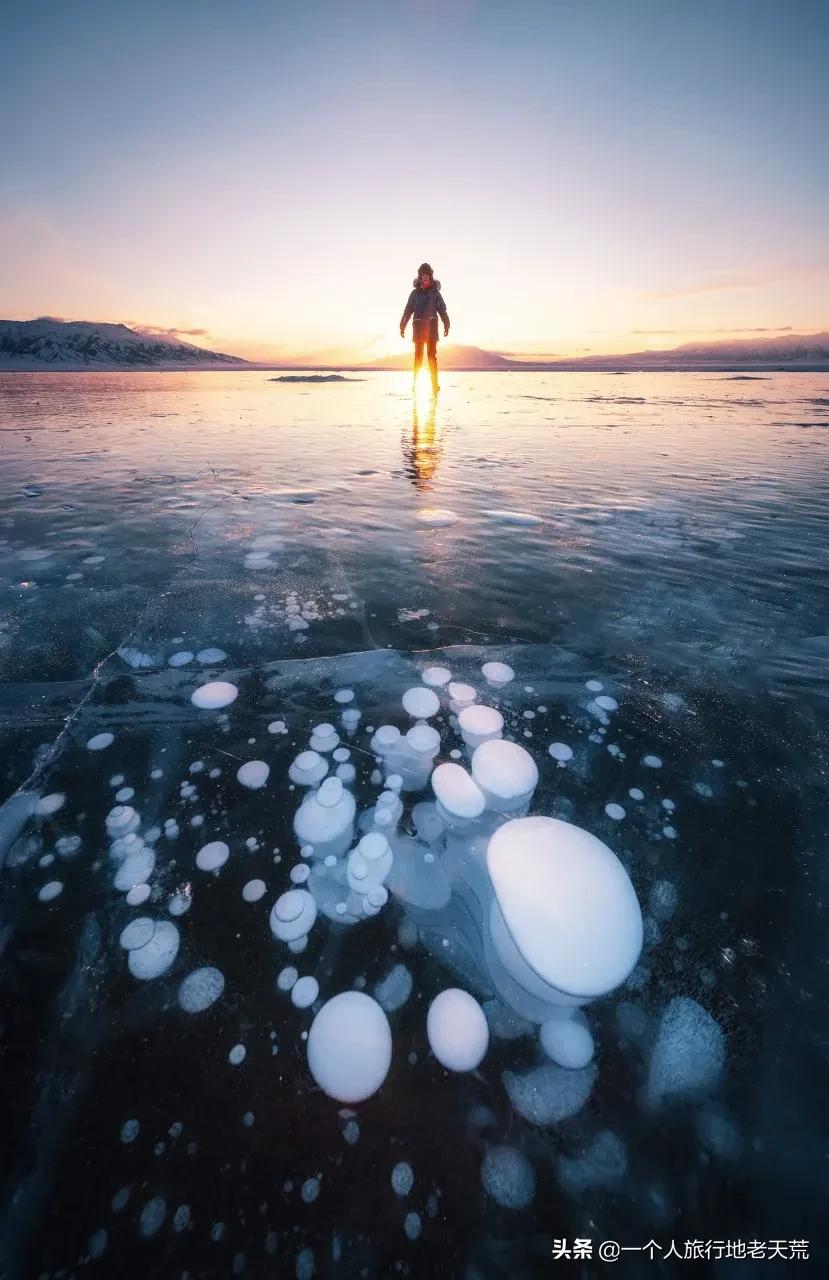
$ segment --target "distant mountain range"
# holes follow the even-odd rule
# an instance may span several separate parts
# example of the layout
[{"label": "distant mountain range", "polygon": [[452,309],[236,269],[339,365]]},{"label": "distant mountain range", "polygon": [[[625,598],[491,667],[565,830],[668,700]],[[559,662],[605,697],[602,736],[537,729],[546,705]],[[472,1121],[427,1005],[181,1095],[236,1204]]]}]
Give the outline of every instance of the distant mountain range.
[{"label": "distant mountain range", "polygon": [[36,371],[48,368],[68,370],[90,369],[229,368],[246,367],[247,362],[239,358],[198,347],[167,334],[161,336],[132,329],[123,324],[71,321],[43,317],[29,321],[0,321],[0,370]]},{"label": "distant mountain range", "polygon": [[[0,370],[33,371],[51,369],[68,371],[90,369],[227,369],[408,370],[411,366],[411,346],[404,346],[399,354],[360,364],[319,365],[254,362],[195,346],[167,333],[159,334],[134,329],[122,324],[70,321],[45,317],[30,321],[0,321]],[[829,331],[810,335],[784,334],[774,337],[687,343],[669,350],[647,350],[616,355],[589,355],[578,357],[523,358],[477,347],[444,343],[440,349],[441,368],[460,371],[728,371],[774,369],[829,370]]]}]

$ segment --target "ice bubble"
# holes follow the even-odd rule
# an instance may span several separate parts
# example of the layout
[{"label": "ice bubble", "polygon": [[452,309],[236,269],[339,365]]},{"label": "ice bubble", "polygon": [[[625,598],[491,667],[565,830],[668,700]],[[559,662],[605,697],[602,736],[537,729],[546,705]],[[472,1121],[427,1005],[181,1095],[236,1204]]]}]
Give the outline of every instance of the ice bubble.
[{"label": "ice bubble", "polygon": [[53,900],[61,894],[63,889],[63,884],[59,881],[50,881],[43,885],[38,892],[38,899],[42,902],[48,902]]},{"label": "ice bubble", "polygon": [[143,847],[136,852],[125,857],[118,868],[113,881],[115,888],[122,892],[127,892],[136,885],[145,883],[152,874],[155,866],[155,855],[151,848]]},{"label": "ice bubble", "polygon": [[399,1197],[404,1198],[410,1194],[414,1184],[414,1175],[412,1167],[408,1162],[400,1162],[394,1166],[391,1176],[391,1184],[394,1191]]},{"label": "ice bubble", "polygon": [[327,722],[315,726],[312,731],[310,741],[311,749],[317,752],[326,753],[332,752],[339,743],[339,737],[333,725]]},{"label": "ice bubble", "polygon": [[309,1248],[304,1248],[297,1256],[295,1266],[295,1270],[296,1280],[311,1280],[316,1270],[313,1251]]},{"label": "ice bubble", "polygon": [[459,710],[477,700],[477,692],[474,687],[468,684],[460,682],[451,682],[448,687],[448,693],[454,707]]},{"label": "ice bubble", "polygon": [[144,946],[128,951],[128,967],[134,977],[141,980],[149,980],[159,977],[170,968],[176,957],[179,947],[179,932],[175,925],[168,921],[158,921],[152,937]]},{"label": "ice bubble", "polygon": [[351,752],[348,748],[342,747],[337,747],[332,754],[332,759],[339,763],[345,762],[349,760]]},{"label": "ice bubble", "polygon": [[181,1007],[185,1012],[194,1013],[203,1011],[209,1007],[222,995],[225,985],[224,975],[216,967],[203,967],[192,972],[181,982],[178,993],[178,1000]]},{"label": "ice bubble", "polygon": [[250,789],[259,789],[265,786],[269,776],[270,769],[266,762],[254,759],[243,764],[237,772],[237,779],[244,786]]},{"label": "ice bubble", "polygon": [[704,1095],[718,1082],[725,1060],[725,1039],[721,1027],[703,1007],[690,997],[675,997],[668,1005],[662,1017],[650,1062],[646,1094],[648,1105],[655,1108],[667,1097],[693,1097]]},{"label": "ice bubble", "polygon": [[298,785],[307,786],[316,786],[328,772],[329,764],[318,751],[306,750],[298,754],[289,768],[289,778]]},{"label": "ice bubble", "polygon": [[378,755],[383,755],[388,753],[398,742],[401,736],[400,731],[396,726],[386,725],[382,725],[375,732],[371,740],[371,748],[374,753]]},{"label": "ice bubble", "polygon": [[191,1218],[191,1209],[187,1204],[181,1204],[176,1210],[173,1216],[173,1228],[175,1232],[180,1233],[188,1228]]},{"label": "ice bubble", "polygon": [[148,900],[151,895],[151,889],[149,884],[145,883],[141,883],[132,886],[126,895],[126,902],[131,906],[137,906],[141,905]]},{"label": "ice bubble", "polygon": [[631,798],[637,801],[642,801],[645,797],[645,793],[639,788],[633,787],[629,789],[628,793]]},{"label": "ice bubble", "polygon": [[462,736],[467,746],[474,749],[486,741],[499,738],[503,730],[504,721],[502,715],[496,709],[481,705],[472,704],[463,708],[460,712],[458,721]]},{"label": "ice bubble", "polygon": [[436,714],[440,709],[440,701],[437,695],[430,689],[423,686],[415,686],[405,692],[402,699],[404,709],[411,716],[418,719],[427,719]]},{"label": "ice bubble", "polygon": [[568,1192],[575,1194],[594,1187],[605,1186],[623,1177],[627,1170],[628,1161],[624,1146],[618,1137],[608,1129],[598,1133],[582,1156],[572,1157],[562,1156],[558,1161],[558,1172],[561,1183]]},{"label": "ice bubble", "polygon": [[508,664],[497,661],[490,661],[484,663],[481,668],[483,675],[490,684],[496,686],[501,686],[511,682],[515,676],[515,672]]},{"label": "ice bubble", "polygon": [[608,695],[600,695],[595,698],[595,704],[603,710],[606,711],[614,711],[618,709],[618,704],[615,699]]},{"label": "ice bubble", "polygon": [[241,1044],[236,1044],[230,1051],[228,1057],[228,1062],[232,1065],[236,1066],[241,1064],[244,1060],[247,1052],[245,1046]]},{"label": "ice bubble", "polygon": [[138,917],[130,922],[122,931],[119,940],[121,947],[128,951],[139,949],[149,943],[155,933],[156,922],[148,917]]},{"label": "ice bubble", "polygon": [[585,682],[585,687],[591,692],[596,693],[601,692],[604,686],[603,686],[602,682],[595,679],[591,679]]},{"label": "ice bubble", "polygon": [[59,837],[55,846],[58,853],[61,857],[72,857],[79,851],[82,845],[82,838],[78,835],[68,835]]},{"label": "ice bubble", "polygon": [[136,647],[122,646],[117,649],[117,653],[127,665],[134,669],[148,669],[157,665],[156,656],[146,653]]},{"label": "ice bubble", "polygon": [[198,852],[196,858],[196,865],[201,871],[211,872],[217,870],[227,862],[230,851],[228,845],[221,841],[213,841],[203,846]]},{"label": "ice bubble", "polygon": [[280,991],[286,992],[290,991],[298,980],[299,975],[297,969],[292,966],[287,966],[279,972],[277,979],[277,986]]},{"label": "ice bubble", "polygon": [[38,816],[49,816],[57,812],[63,807],[66,798],[64,794],[60,793],[53,793],[40,798],[37,802],[35,811]]},{"label": "ice bubble", "polygon": [[[487,850],[487,865],[504,922],[522,958],[544,982],[565,994],[585,1000],[603,995],[620,985],[635,966],[642,947],[642,917],[636,894],[623,866],[609,848],[585,830],[555,818],[536,816],[509,820],[492,835]],[[483,744],[482,751],[499,744]]]},{"label": "ice bubble", "polygon": [[596,1069],[593,1063],[580,1070],[563,1068],[551,1063],[522,1074],[505,1071],[503,1075],[504,1086],[513,1106],[529,1123],[540,1126],[558,1123],[578,1113],[591,1093],[596,1076]]},{"label": "ice bubble", "polygon": [[535,1177],[532,1167],[526,1157],[515,1148],[500,1146],[488,1150],[483,1161],[481,1171],[482,1182],[487,1192],[501,1207],[517,1211],[524,1209],[531,1203],[535,1193]]},{"label": "ice bubble", "polygon": [[306,1203],[312,1203],[319,1197],[320,1183],[319,1178],[313,1177],[306,1180],[301,1189],[301,1194],[302,1200]]},{"label": "ice bubble", "polygon": [[307,935],[315,922],[317,910],[314,897],[305,889],[292,889],[281,895],[270,912],[270,928],[275,938],[289,942],[297,940]]},{"label": "ice bubble", "polygon": [[642,758],[642,763],[645,767],[657,769],[662,767],[662,761],[660,757],[649,753]]},{"label": "ice bubble", "polygon": [[424,685],[435,687],[442,687],[450,681],[452,673],[449,669],[441,666],[429,666],[421,673],[421,678]]},{"label": "ice bubble", "polygon": [[114,742],[114,734],[107,732],[102,732],[88,739],[86,746],[88,750],[95,751],[99,751],[107,748]]},{"label": "ice bubble", "polygon": [[158,1196],[153,1198],[144,1205],[139,1220],[139,1230],[141,1237],[150,1238],[157,1234],[167,1215],[166,1203],[163,1197]]},{"label": "ice bubble", "polygon": [[471,762],[472,776],[484,795],[488,806],[499,811],[506,811],[527,802],[538,782],[538,769],[531,755],[518,744],[499,739],[494,739],[483,743],[475,749]]},{"label": "ice bubble", "polygon": [[451,818],[471,819],[481,815],[485,806],[484,797],[471,776],[461,765],[448,762],[437,766],[431,775],[431,785],[441,808]]},{"label": "ice bubble", "polygon": [[365,915],[370,916],[376,915],[385,906],[388,901],[388,892],[382,884],[369,889],[363,899],[363,910]]},{"label": "ice bubble", "polygon": [[565,763],[573,758],[573,750],[569,745],[559,742],[553,742],[548,749],[550,756],[561,763]]},{"label": "ice bubble", "polygon": [[420,1216],[417,1212],[412,1211],[405,1215],[404,1224],[404,1231],[408,1239],[411,1241],[418,1239],[422,1230],[422,1224]]},{"label": "ice bubble", "polygon": [[360,1102],[374,1094],[385,1080],[391,1061],[392,1045],[391,1032],[387,1017],[378,1003],[362,992],[348,991],[340,994],[325,1003],[314,1018],[307,1041],[308,1066],[318,1086],[331,1097],[346,1104]]},{"label": "ice bubble", "polygon": [[391,1013],[402,1007],[410,997],[413,986],[412,974],[404,964],[396,964],[384,979],[377,984],[374,989],[374,995],[376,999],[386,1013]]},{"label": "ice bubble", "polygon": [[140,1130],[140,1125],[138,1119],[130,1119],[125,1122],[121,1129],[120,1133],[121,1141],[125,1144],[130,1145],[136,1138]]},{"label": "ice bubble", "polygon": [[539,1035],[541,1044],[548,1057],[559,1066],[572,1070],[586,1067],[592,1060],[594,1053],[594,1042],[586,1019],[580,1011],[574,1010],[567,1016],[553,1018],[541,1025]]},{"label": "ice bubble", "polygon": [[190,908],[192,904],[192,893],[188,884],[170,897],[168,903],[168,910],[170,914],[176,917],[184,915]]},{"label": "ice bubble", "polygon": [[353,782],[356,777],[356,770],[354,765],[349,762],[337,765],[336,776],[345,784]]},{"label": "ice bubble", "polygon": [[245,901],[251,903],[259,901],[266,891],[266,886],[264,881],[260,879],[254,879],[247,882],[243,887],[242,892],[242,896]]},{"label": "ice bubble", "polygon": [[291,991],[292,1002],[296,1008],[308,1008],[316,1001],[319,995],[319,984],[314,976],[305,976],[298,979],[294,984]]},{"label": "ice bubble", "polygon": [[461,1072],[474,1070],[484,1058],[489,1044],[489,1027],[481,1006],[469,993],[457,988],[443,990],[432,1002],[427,1014],[427,1034],[430,1046],[438,1061],[449,1070]]},{"label": "ice bubble", "polygon": [[199,651],[196,655],[198,662],[204,665],[216,664],[222,661],[227,657],[227,653],[219,647],[208,647]]},{"label": "ice bubble", "polygon": [[221,681],[216,681],[205,684],[196,689],[191,696],[191,701],[198,709],[215,710],[232,704],[238,696],[238,688],[229,682]]},{"label": "ice bubble", "polygon": [[459,517],[455,512],[448,509],[427,507],[419,510],[416,517],[420,523],[433,527],[441,527],[449,525],[457,521]]},{"label": "ice bubble", "polygon": [[334,700],[339,704],[347,704],[353,701],[355,695],[353,690],[349,688],[343,688],[338,690],[334,694]]},{"label": "ice bubble", "polygon": [[301,843],[316,845],[336,840],[350,832],[356,809],[356,805],[352,794],[344,788],[339,778],[329,776],[321,785],[318,791],[309,793],[303,801],[294,817],[294,830]]},{"label": "ice bubble", "polygon": [[620,821],[624,819],[626,815],[625,809],[617,803],[609,803],[605,805],[605,812],[609,818],[616,821]]},{"label": "ice bubble", "polygon": [[284,720],[276,720],[269,723],[267,727],[269,733],[273,735],[282,734],[286,734],[288,731]]},{"label": "ice bubble", "polygon": [[101,1228],[94,1233],[90,1239],[88,1249],[90,1258],[97,1259],[101,1257],[106,1250],[109,1238],[108,1233],[105,1229]]},{"label": "ice bubble", "polygon": [[189,664],[193,660],[194,656],[193,652],[189,651],[178,651],[170,656],[168,660],[168,665],[175,668]]},{"label": "ice bubble", "polygon": [[433,727],[426,724],[416,724],[405,735],[408,746],[416,753],[433,757],[440,750],[440,733]]},{"label": "ice bubble", "polygon": [[393,856],[386,836],[381,831],[373,831],[365,835],[349,856],[346,867],[348,884],[352,891],[365,896],[371,890],[380,886],[391,870],[393,863]]}]

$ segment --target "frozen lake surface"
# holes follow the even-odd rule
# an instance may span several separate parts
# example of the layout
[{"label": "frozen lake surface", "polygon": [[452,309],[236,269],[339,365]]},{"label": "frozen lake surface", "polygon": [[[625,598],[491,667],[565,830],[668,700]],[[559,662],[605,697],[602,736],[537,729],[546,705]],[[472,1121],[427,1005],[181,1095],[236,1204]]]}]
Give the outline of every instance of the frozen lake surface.
[{"label": "frozen lake surface", "polygon": [[[340,383],[275,383],[267,373],[52,374],[0,375],[0,796],[3,1190],[0,1270],[4,1276],[438,1276],[480,1280],[551,1275],[554,1241],[659,1245],[660,1264],[632,1251],[618,1274],[684,1275],[686,1241],[785,1241],[807,1240],[820,1258],[826,1162],[826,752],[829,376],[798,374],[443,374],[439,406],[411,398],[407,375],[379,373]],[[728,1275],[753,1275],[751,1261],[721,1263]],[[721,1274],[710,1250],[698,1274]]]}]

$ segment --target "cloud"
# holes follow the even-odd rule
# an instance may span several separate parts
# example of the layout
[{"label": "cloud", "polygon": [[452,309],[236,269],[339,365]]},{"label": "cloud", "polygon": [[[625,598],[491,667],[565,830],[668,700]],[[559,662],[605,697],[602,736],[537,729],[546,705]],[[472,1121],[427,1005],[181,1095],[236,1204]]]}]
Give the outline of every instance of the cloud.
[{"label": "cloud", "polygon": [[129,327],[143,333],[156,336],[163,336],[175,338],[208,336],[209,330],[202,328],[193,328],[165,327],[134,322],[127,322]]},{"label": "cloud", "polygon": [[726,292],[738,289],[753,288],[767,282],[757,275],[742,276],[730,275],[690,284],[674,286],[639,294],[640,298],[652,301],[665,301],[703,294]]}]

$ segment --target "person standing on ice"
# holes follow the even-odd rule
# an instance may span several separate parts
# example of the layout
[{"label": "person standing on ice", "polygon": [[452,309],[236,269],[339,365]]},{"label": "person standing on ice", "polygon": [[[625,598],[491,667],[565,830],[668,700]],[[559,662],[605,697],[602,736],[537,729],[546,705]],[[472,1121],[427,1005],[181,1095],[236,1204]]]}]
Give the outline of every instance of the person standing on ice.
[{"label": "person standing on ice", "polygon": [[438,382],[437,350],[438,334],[438,316],[443,321],[444,337],[448,337],[450,325],[447,309],[440,291],[440,281],[435,279],[429,262],[423,262],[420,266],[400,322],[400,333],[403,338],[409,318],[413,318],[414,366],[413,370],[415,380],[423,362],[424,348],[427,353],[433,394],[437,395],[439,389]]}]

